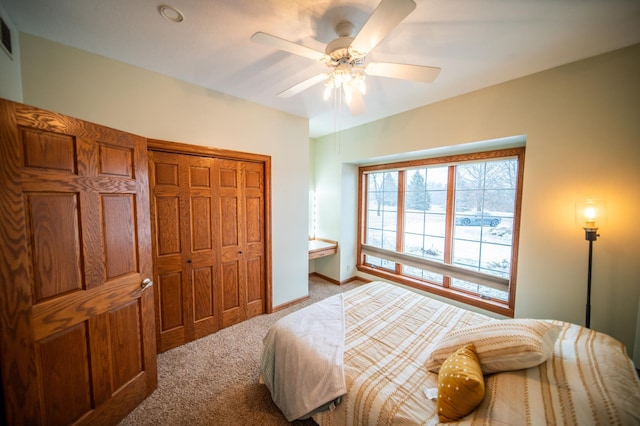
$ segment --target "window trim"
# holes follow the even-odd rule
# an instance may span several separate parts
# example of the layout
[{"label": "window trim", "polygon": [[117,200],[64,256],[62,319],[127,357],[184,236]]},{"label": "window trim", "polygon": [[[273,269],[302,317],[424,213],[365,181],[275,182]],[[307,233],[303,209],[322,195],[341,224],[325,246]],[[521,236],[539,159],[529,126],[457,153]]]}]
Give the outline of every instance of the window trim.
[{"label": "window trim", "polygon": [[[514,317],[519,244],[520,224],[525,153],[525,147],[512,148],[463,154],[365,166],[359,167],[358,201],[357,270],[366,273],[447,298],[509,317]],[[497,159],[516,157],[518,165],[513,223],[513,239],[511,249],[511,269],[507,301],[483,298],[479,295],[448,286],[450,278],[445,275],[443,284],[437,284],[421,279],[401,274],[401,264],[397,260],[413,261],[426,265],[431,261],[403,253],[399,253],[402,249],[396,246],[396,253],[387,251],[388,257],[395,257],[395,271],[364,263],[366,252],[376,251],[376,247],[365,245],[366,227],[366,215],[368,203],[367,184],[367,174],[374,172],[391,171],[400,171],[409,169],[439,165],[452,165],[477,161],[489,161]],[[399,236],[404,229],[404,208],[399,208],[397,232]],[[453,186],[448,184],[447,212],[453,212]],[[399,196],[398,205],[403,207],[405,189],[398,180]],[[447,232],[452,232],[453,223],[453,215],[448,213],[446,217]],[[445,250],[445,262],[450,262],[450,251]],[[455,170],[450,168],[450,174]],[[440,265],[446,269],[446,264]],[[483,285],[489,284],[477,282]]]}]

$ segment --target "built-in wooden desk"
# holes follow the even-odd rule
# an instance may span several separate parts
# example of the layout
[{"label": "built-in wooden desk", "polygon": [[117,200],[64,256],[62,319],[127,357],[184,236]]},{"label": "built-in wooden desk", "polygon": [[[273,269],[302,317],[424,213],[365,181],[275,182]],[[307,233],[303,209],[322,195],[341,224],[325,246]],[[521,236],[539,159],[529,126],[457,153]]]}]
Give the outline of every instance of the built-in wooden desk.
[{"label": "built-in wooden desk", "polygon": [[337,242],[328,240],[320,239],[310,239],[308,242],[308,255],[310,260],[330,255],[337,254]]}]

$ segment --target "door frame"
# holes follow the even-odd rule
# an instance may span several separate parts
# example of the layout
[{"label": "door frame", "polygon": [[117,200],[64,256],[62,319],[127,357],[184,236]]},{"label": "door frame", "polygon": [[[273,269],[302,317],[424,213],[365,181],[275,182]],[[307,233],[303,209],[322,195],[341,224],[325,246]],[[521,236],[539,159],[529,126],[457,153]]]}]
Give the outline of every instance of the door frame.
[{"label": "door frame", "polygon": [[[264,165],[264,195],[265,205],[264,207],[265,239],[265,313],[269,314],[273,312],[272,300],[272,227],[271,204],[271,156],[196,145],[178,142],[167,141],[155,139],[147,139],[147,151],[152,151],[191,155],[216,158],[236,160],[261,163]],[[155,228],[152,225],[152,244],[156,244]]]}]

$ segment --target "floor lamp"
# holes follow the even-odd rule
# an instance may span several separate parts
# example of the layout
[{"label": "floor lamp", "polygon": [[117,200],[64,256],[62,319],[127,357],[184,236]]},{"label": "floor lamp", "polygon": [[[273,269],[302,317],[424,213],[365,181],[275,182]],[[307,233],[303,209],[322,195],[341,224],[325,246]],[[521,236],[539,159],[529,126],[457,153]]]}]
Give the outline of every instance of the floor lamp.
[{"label": "floor lamp", "polygon": [[597,240],[598,234],[598,227],[606,223],[606,205],[604,201],[600,200],[585,200],[576,203],[576,221],[585,231],[585,239],[589,241],[588,260],[587,293],[585,327],[590,329],[591,297],[592,261],[593,242]]}]

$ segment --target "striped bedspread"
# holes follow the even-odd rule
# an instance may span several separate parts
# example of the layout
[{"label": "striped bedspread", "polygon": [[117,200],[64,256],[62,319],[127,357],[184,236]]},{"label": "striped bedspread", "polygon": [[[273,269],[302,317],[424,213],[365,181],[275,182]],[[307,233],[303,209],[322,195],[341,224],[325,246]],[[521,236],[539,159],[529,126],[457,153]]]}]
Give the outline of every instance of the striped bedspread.
[{"label": "striped bedspread", "polygon": [[[392,285],[375,282],[360,287],[344,294],[345,328],[344,366],[347,394],[335,409],[314,415],[314,420],[320,425],[437,425],[436,402],[426,397],[425,389],[437,388],[437,374],[427,371],[425,363],[435,345],[450,329],[492,320],[486,316],[461,309]],[[552,358],[537,367],[485,376],[486,391],[484,400],[477,409],[458,423],[468,425],[640,425],[640,383],[622,344],[609,336],[572,324],[554,321],[561,329]]]}]

